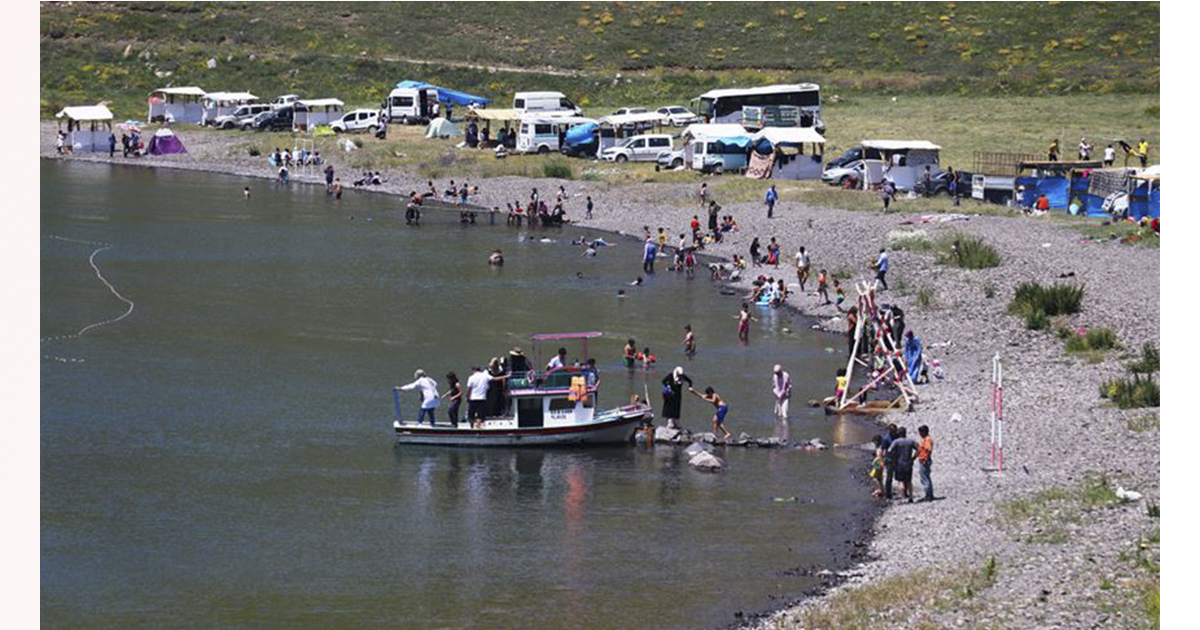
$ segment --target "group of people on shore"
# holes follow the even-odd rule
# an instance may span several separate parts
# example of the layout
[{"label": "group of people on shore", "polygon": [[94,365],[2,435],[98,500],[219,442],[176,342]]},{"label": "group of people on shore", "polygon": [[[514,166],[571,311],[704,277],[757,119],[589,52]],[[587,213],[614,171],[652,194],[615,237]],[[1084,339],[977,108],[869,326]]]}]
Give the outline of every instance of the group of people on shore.
[{"label": "group of people on shore", "polygon": [[922,502],[929,502],[935,499],[931,475],[932,463],[933,439],[927,425],[921,425],[917,430],[919,441],[908,437],[906,428],[893,423],[888,425],[887,433],[873,436],[874,453],[869,473],[876,486],[871,495],[891,501],[894,495],[893,490],[894,481],[901,484],[901,498],[910,503],[914,502],[912,476],[915,463],[924,491]]}]

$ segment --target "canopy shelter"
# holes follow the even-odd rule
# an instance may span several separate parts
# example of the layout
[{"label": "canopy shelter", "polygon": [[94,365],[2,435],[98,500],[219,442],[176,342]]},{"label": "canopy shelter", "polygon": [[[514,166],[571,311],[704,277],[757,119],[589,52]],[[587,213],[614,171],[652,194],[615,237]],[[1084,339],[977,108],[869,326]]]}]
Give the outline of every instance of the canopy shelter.
[{"label": "canopy shelter", "polygon": [[151,92],[148,99],[149,110],[148,115],[148,122],[165,121],[172,121],[178,123],[201,123],[203,119],[203,106],[200,100],[207,94],[203,89],[194,86],[161,88]]},{"label": "canopy shelter", "polygon": [[749,132],[742,126],[738,124],[724,123],[712,124],[698,123],[687,126],[681,135],[682,140],[686,143],[699,139],[715,139],[741,137],[749,138]]},{"label": "canopy shelter", "polygon": [[321,125],[327,125],[344,115],[344,102],[335,98],[324,98],[322,99],[304,99],[296,101],[294,105],[294,115],[293,128],[298,131],[307,131]]},{"label": "canopy shelter", "polygon": [[[605,116],[596,121],[601,127],[601,134],[604,139],[610,138],[617,139],[648,133],[661,128],[667,121],[665,116],[657,112],[641,112],[626,114]],[[607,145],[612,143],[603,143]]]},{"label": "canopy shelter", "polygon": [[406,80],[398,83],[393,87],[398,88],[412,88],[416,89],[427,88],[433,88],[437,90],[439,101],[455,105],[467,106],[473,104],[480,106],[490,103],[490,99],[485,98],[419,81]]},{"label": "canopy shelter", "polygon": [[[481,146],[488,148],[502,143],[509,148],[514,148],[516,143],[516,130],[512,128],[519,122],[523,114],[520,110],[512,109],[469,109],[466,115],[467,120],[478,123],[482,122],[487,132],[489,140],[486,144],[481,141]],[[500,129],[496,133],[492,133],[491,125],[494,121]]]},{"label": "canopy shelter", "polygon": [[113,116],[111,112],[105,105],[100,105],[66,107],[56,114],[61,131],[64,119],[67,126],[66,131],[67,135],[64,141],[64,146],[70,146],[73,151],[108,151],[108,138],[112,133],[112,124]]},{"label": "canopy shelter", "polygon": [[259,98],[248,92],[210,92],[202,97],[203,113],[200,124],[211,125],[217,117],[231,114],[240,106],[257,102]]},{"label": "canopy shelter", "polygon": [[825,141],[824,137],[811,127],[766,127],[754,134],[751,138],[755,149],[751,154],[750,163],[745,176],[752,178],[790,179],[820,179],[823,171],[823,156]]},{"label": "canopy shelter", "polygon": [[1092,174],[1102,169],[1104,163],[1100,160],[1089,160],[1053,161],[1039,160],[1021,160],[1016,165],[1017,174],[1014,180],[1015,198],[1021,206],[1033,207],[1041,195],[1046,195],[1051,210],[1069,210],[1075,205],[1079,214],[1090,211],[1100,216],[1104,199],[1090,193]]},{"label": "canopy shelter", "polygon": [[187,153],[186,149],[181,141],[173,131],[167,128],[160,128],[151,138],[148,148],[148,153],[155,155],[176,154]]},{"label": "canopy shelter", "polygon": [[927,166],[935,173],[940,172],[939,159],[940,146],[924,140],[865,140],[860,145],[867,151],[874,150],[880,154],[881,160],[863,160],[866,166],[864,186],[869,187],[884,178],[890,178],[898,191],[910,191],[923,175]]}]

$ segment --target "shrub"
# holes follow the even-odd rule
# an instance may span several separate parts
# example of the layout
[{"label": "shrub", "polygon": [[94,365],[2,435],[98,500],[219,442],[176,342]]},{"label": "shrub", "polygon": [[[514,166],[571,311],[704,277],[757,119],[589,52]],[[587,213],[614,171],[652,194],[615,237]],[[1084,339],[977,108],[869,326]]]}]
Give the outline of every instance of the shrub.
[{"label": "shrub", "polygon": [[1050,324],[1049,318],[1044,310],[1040,308],[1033,308],[1025,312],[1024,316],[1026,327],[1030,330],[1044,330],[1049,328]]},{"label": "shrub", "polygon": [[548,178],[569,179],[573,179],[573,171],[570,166],[563,164],[554,164],[552,163],[543,165],[543,175]]},{"label": "shrub", "polygon": [[990,283],[984,286],[984,294],[987,299],[993,299],[996,294],[996,290],[993,284]]},{"label": "shrub", "polygon": [[980,269],[996,267],[1000,265],[1001,260],[997,251],[978,237],[959,233],[955,233],[940,240],[941,257],[944,263],[953,265],[966,269]]},{"label": "shrub", "polygon": [[1147,375],[1155,373],[1159,370],[1159,352],[1157,346],[1152,342],[1147,342],[1143,345],[1142,354],[1139,360],[1127,366],[1131,372],[1135,374],[1143,374]]},{"label": "shrub", "polygon": [[1131,377],[1125,377],[1111,380],[1101,384],[1100,397],[1110,400],[1122,409],[1127,409],[1151,407],[1159,407],[1160,393],[1159,386],[1152,376],[1134,373]]},{"label": "shrub", "polygon": [[261,156],[261,151],[256,147],[251,147],[247,150],[250,157],[257,157]]},{"label": "shrub", "polygon": [[[1024,317],[1029,328],[1040,330],[1047,328],[1049,317],[1072,314],[1080,312],[1084,291],[1081,285],[1055,285],[1044,287],[1036,282],[1025,282],[1016,287],[1013,299],[1009,306],[1010,313]],[[1042,322],[1046,323],[1036,328],[1029,326],[1030,321]],[[1040,315],[1034,314],[1040,311]]]},{"label": "shrub", "polygon": [[933,302],[934,293],[932,289],[926,288],[921,288],[917,294],[917,300],[919,305],[923,307],[929,307]]},{"label": "shrub", "polygon": [[1083,352],[1114,349],[1118,346],[1116,333],[1110,328],[1095,328],[1088,331],[1084,334],[1071,334],[1066,339],[1065,348],[1067,352]]}]

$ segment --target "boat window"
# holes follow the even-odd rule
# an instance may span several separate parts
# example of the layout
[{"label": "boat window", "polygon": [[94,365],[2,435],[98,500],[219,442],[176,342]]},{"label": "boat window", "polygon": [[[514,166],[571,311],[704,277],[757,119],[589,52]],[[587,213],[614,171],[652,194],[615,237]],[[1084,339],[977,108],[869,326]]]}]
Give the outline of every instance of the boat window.
[{"label": "boat window", "polygon": [[544,425],[542,399],[540,398],[518,398],[517,406],[518,408],[518,427],[540,427]]},{"label": "boat window", "polygon": [[549,400],[549,411],[555,411],[574,410],[576,403],[566,398],[553,398]]}]

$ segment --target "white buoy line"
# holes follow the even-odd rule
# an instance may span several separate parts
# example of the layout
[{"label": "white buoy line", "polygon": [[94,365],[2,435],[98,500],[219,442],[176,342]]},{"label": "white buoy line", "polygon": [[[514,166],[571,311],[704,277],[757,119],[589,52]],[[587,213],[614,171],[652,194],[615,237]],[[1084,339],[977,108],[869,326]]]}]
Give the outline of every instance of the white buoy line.
[{"label": "white buoy line", "polygon": [[[116,298],[127,305],[127,309],[119,316],[86,325],[75,333],[41,338],[41,342],[55,341],[78,338],[89,331],[103,326],[116,323],[128,317],[134,311],[135,303],[120,293],[105,277],[96,261],[97,256],[102,252],[112,248],[112,244],[101,242],[70,238],[54,235],[47,235],[52,239],[67,242],[97,246],[88,259],[89,264],[92,268],[96,276]],[[52,355],[43,355],[43,359],[66,363],[82,363],[85,359],[61,357]]]}]

